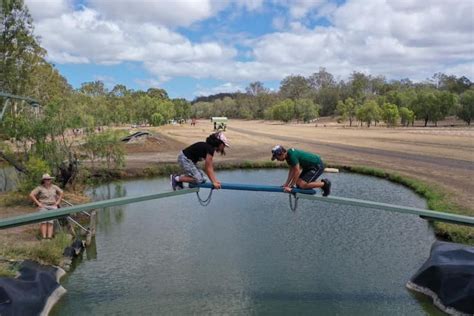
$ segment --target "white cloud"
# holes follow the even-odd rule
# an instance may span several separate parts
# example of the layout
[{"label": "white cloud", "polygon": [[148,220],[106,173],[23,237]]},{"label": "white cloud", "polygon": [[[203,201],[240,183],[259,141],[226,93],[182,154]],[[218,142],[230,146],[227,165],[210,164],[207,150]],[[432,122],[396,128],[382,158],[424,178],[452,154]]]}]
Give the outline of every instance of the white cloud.
[{"label": "white cloud", "polygon": [[196,96],[206,96],[215,94],[220,93],[232,93],[246,90],[243,88],[238,84],[237,84],[230,82],[226,82],[226,83],[213,87],[209,88],[200,86],[197,86],[197,89],[194,94]]},{"label": "white cloud", "polygon": [[48,18],[55,17],[59,16],[64,13],[72,11],[72,5],[71,0],[26,0],[25,2],[29,9],[31,14],[35,20],[40,20]]},{"label": "white cloud", "polygon": [[397,77],[425,78],[438,71],[443,71],[458,63],[472,64],[474,47],[473,36],[473,23],[472,14],[474,7],[473,2],[461,0],[448,2],[435,1],[429,5],[419,6],[416,1],[398,1],[405,5],[397,6],[395,1],[391,1],[391,6],[381,0],[366,1],[358,0],[351,0],[336,10],[330,18],[333,23],[332,27],[317,27],[313,29],[307,29],[294,22],[291,31],[269,34],[255,41],[254,55],[257,62],[278,65],[282,70],[293,69],[295,74],[302,64],[306,66],[301,74],[308,74],[322,66],[337,75],[345,76],[349,71],[362,69],[369,73]]},{"label": "white cloud", "polygon": [[146,90],[147,89],[151,87],[159,87],[165,82],[171,78],[166,77],[160,77],[162,78],[157,78],[137,79],[133,80],[141,87]]},{"label": "white cloud", "polygon": [[278,15],[279,16],[275,16],[272,20],[272,24],[273,28],[280,31],[284,30],[284,28],[286,24],[286,19],[284,16]]},{"label": "white cloud", "polygon": [[327,5],[329,1],[327,0],[274,0],[275,3],[288,8],[290,17],[294,19],[299,19],[303,18],[307,15],[313,11],[320,9],[322,7]]},{"label": "white cloud", "polygon": [[139,0],[132,1],[122,0],[107,1],[99,0],[89,0],[90,7],[102,12],[107,19],[119,21],[140,23],[147,22],[155,23],[167,26],[187,26],[197,21],[203,20],[213,15],[213,8],[211,0],[169,0],[161,1]]},{"label": "white cloud", "polygon": [[106,20],[98,11],[87,8],[77,11],[54,18],[49,18],[38,22],[36,30],[42,35],[42,43],[47,49],[49,53],[49,58],[55,62],[91,62],[101,64],[116,64],[126,61],[149,62],[157,60],[163,60],[171,62],[193,62],[207,60],[214,60],[231,59],[236,53],[234,49],[215,42],[209,42],[193,44],[185,37],[162,26],[145,23],[139,25],[127,22]]},{"label": "white cloud", "polygon": [[189,26],[194,23],[204,20],[213,16],[233,3],[239,8],[243,8],[249,11],[259,10],[263,4],[263,0],[161,0],[157,1],[145,0],[134,0],[136,1],[124,0],[105,1],[103,0],[89,0],[88,3],[90,7],[99,11],[108,19],[136,23],[142,23],[147,22],[161,25],[169,27],[185,26]]},{"label": "white cloud", "polygon": [[[42,36],[42,44],[48,51],[50,60],[57,63],[82,63],[117,64],[130,61],[141,63],[155,79],[136,80],[141,84],[158,84],[176,76],[219,79],[226,82],[265,80],[279,80],[288,75],[295,74],[309,75],[321,67],[325,67],[334,75],[345,78],[354,70],[392,78],[409,77],[413,79],[423,79],[438,71],[473,77],[474,25],[472,17],[474,5],[470,0],[453,0],[449,1],[431,0],[427,5],[415,0],[350,0],[339,6],[327,0],[276,0],[269,2],[244,0],[150,1],[141,0],[136,2],[90,0],[87,7],[73,10],[68,0],[52,0],[50,13],[36,0],[27,0],[34,17],[38,17],[36,28],[37,33]],[[200,42],[193,42],[172,28],[206,20],[232,5],[232,10],[271,10],[268,3],[275,3],[288,9],[286,17],[280,10],[273,18],[273,26],[281,31],[250,39],[241,31],[232,33],[232,29],[214,30],[210,37],[220,39]],[[323,15],[333,25],[309,27],[307,21]],[[246,61],[237,60],[236,44],[245,47]],[[226,32],[225,36],[219,36],[219,32]]]}]

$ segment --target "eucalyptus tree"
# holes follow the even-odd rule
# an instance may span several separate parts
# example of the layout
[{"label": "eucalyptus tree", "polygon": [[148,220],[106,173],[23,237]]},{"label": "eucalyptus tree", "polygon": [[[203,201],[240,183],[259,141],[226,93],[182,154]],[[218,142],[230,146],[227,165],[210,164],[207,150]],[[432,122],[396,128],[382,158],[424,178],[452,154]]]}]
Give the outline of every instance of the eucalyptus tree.
[{"label": "eucalyptus tree", "polygon": [[349,79],[350,94],[357,104],[361,105],[364,101],[366,97],[372,94],[371,85],[370,86],[371,77],[363,73],[354,71],[350,76]]},{"label": "eucalyptus tree", "polygon": [[448,91],[452,93],[460,94],[467,90],[472,86],[472,82],[468,78],[464,76],[459,77],[459,78],[453,75],[447,75],[443,73],[435,73],[430,81],[435,85],[437,89],[442,90]]},{"label": "eucalyptus tree", "polygon": [[265,88],[263,83],[259,81],[255,81],[257,82],[251,82],[246,89],[246,93],[249,95],[253,96],[257,96],[260,94],[264,93],[268,93],[270,91],[266,88]]},{"label": "eucalyptus tree", "polygon": [[276,120],[280,120],[284,122],[288,122],[292,120],[295,116],[295,102],[290,99],[286,99],[279,102],[270,108],[272,114],[272,118]]},{"label": "eucalyptus tree", "polygon": [[382,107],[382,112],[381,110],[383,120],[384,120],[387,125],[387,127],[396,126],[400,117],[399,110],[397,106],[397,105],[389,103],[384,103]]},{"label": "eucalyptus tree", "polygon": [[168,92],[167,94],[166,90],[157,88],[149,88],[146,92],[147,95],[153,98],[155,98],[163,100],[167,100],[169,99]]},{"label": "eucalyptus tree", "polygon": [[412,124],[413,125],[415,117],[414,112],[408,108],[406,107],[400,107],[399,109],[399,113],[401,121],[401,125],[404,126],[409,126],[409,124]]},{"label": "eucalyptus tree", "polygon": [[350,97],[343,101],[339,101],[337,105],[337,113],[341,116],[343,120],[349,120],[350,126],[352,126],[352,122],[356,116],[357,111],[360,106],[358,106],[354,99],[350,98]]},{"label": "eucalyptus tree", "polygon": [[265,87],[263,83],[259,81],[257,81],[249,84],[249,85],[246,89],[246,96],[238,98],[241,102],[238,103],[247,105],[242,107],[241,107],[245,112],[240,114],[246,114],[248,115],[247,111],[251,112],[253,118],[263,118],[265,110],[271,106],[275,101],[275,95],[269,89]]},{"label": "eucalyptus tree", "polygon": [[103,82],[99,80],[95,81],[82,83],[80,89],[79,87],[79,92],[80,92],[88,96],[93,97],[105,96],[109,93]]},{"label": "eucalyptus tree", "polygon": [[39,45],[38,40],[34,34],[33,20],[23,0],[2,0],[0,10],[0,91],[7,92],[16,95],[30,95],[29,87],[33,70],[38,64],[44,62],[44,58],[46,51]]},{"label": "eucalyptus tree", "polygon": [[305,77],[298,75],[291,75],[293,76],[288,76],[281,81],[279,93],[282,99],[290,99],[292,100],[308,98],[312,96],[312,91],[310,83]]},{"label": "eucalyptus tree", "polygon": [[331,73],[327,72],[325,68],[320,68],[319,71],[311,75],[308,79],[311,87],[314,91],[314,99],[315,103],[319,104],[321,108],[321,115],[331,115],[335,112],[339,98],[339,88],[336,81]]},{"label": "eucalyptus tree", "polygon": [[416,93],[416,97],[412,101],[410,108],[414,111],[416,117],[424,120],[424,126],[426,127],[429,121],[433,121],[433,117],[438,117],[439,115],[438,113],[439,111],[437,99],[433,90],[427,89],[422,89]]},{"label": "eucalyptus tree", "polygon": [[367,125],[369,128],[373,121],[376,124],[381,119],[382,115],[382,111],[379,106],[375,100],[366,100],[363,105],[357,108],[356,113],[356,117],[362,122],[360,123],[365,122]]},{"label": "eucalyptus tree", "polygon": [[187,100],[180,98],[176,99],[173,99],[172,102],[174,106],[175,115],[175,119],[187,121],[190,117],[190,112],[191,106],[190,104]]},{"label": "eucalyptus tree", "polygon": [[294,102],[294,109],[295,115],[294,113],[295,118],[299,121],[303,121],[305,123],[309,122],[319,116],[319,106],[314,104],[313,100],[309,99],[299,99],[295,101]]},{"label": "eucalyptus tree", "polygon": [[459,107],[457,112],[457,116],[464,121],[465,121],[469,126],[474,118],[474,89],[473,89],[466,91],[462,94],[461,95],[459,101]]}]

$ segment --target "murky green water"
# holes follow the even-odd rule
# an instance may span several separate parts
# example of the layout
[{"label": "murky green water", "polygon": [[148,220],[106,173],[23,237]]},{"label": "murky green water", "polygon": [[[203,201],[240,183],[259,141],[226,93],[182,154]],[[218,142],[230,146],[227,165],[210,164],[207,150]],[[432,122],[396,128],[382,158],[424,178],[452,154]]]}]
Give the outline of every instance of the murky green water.
[{"label": "murky green water", "polygon": [[[199,205],[194,194],[179,197],[139,203],[100,212],[96,244],[86,252],[75,269],[62,283],[68,292],[61,300],[52,314],[57,315],[246,314],[288,315],[421,315],[437,313],[427,300],[414,295],[405,288],[405,284],[427,258],[434,236],[427,222],[415,216],[301,200],[295,214],[289,210],[287,195],[275,193],[220,191],[213,194],[213,202],[206,208]],[[334,195],[365,199],[424,208],[425,201],[405,188],[380,179],[350,174],[330,174]],[[147,194],[170,189],[167,179],[131,181],[99,187],[94,192],[96,199]],[[224,182],[281,184],[287,175],[285,170],[219,172],[219,178]]]}]

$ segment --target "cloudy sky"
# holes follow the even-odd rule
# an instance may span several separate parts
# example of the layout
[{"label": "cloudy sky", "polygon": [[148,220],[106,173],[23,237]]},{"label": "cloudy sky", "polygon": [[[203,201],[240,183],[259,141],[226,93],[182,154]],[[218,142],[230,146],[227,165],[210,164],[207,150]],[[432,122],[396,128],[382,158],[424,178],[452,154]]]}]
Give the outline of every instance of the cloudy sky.
[{"label": "cloudy sky", "polygon": [[351,71],[359,71],[374,75],[383,75],[388,79],[410,78],[415,81],[423,80],[438,72],[467,77],[474,81],[474,1],[468,0],[197,0],[25,0],[35,21],[35,32],[48,52],[48,60],[53,63],[75,88],[83,82],[101,80],[110,88],[117,84],[124,84],[129,88],[146,90],[151,87],[165,88],[171,96],[192,99],[196,96],[243,90],[252,81],[261,81],[269,88],[278,89],[281,79],[292,74],[310,75],[323,66],[338,79],[346,80]]}]

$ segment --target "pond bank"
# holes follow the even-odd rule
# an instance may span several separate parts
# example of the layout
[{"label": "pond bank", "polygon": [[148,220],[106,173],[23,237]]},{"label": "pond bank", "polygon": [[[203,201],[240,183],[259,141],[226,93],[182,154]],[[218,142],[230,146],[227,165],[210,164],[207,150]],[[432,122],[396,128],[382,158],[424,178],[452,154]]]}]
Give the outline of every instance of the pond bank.
[{"label": "pond bank", "polygon": [[[0,276],[14,276],[17,271],[17,263],[29,259],[47,265],[62,266],[63,254],[65,248],[71,245],[73,237],[67,232],[65,227],[55,233],[55,237],[51,240],[41,240],[39,233],[39,224],[31,224],[27,225],[0,230]],[[37,212],[37,208],[35,208],[26,196],[17,192],[9,192],[0,194],[0,218],[10,217]],[[75,204],[80,204],[89,200],[86,195],[66,191],[65,198]],[[80,216],[75,220],[83,220]],[[75,233],[80,233],[77,228]]]}]

